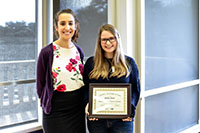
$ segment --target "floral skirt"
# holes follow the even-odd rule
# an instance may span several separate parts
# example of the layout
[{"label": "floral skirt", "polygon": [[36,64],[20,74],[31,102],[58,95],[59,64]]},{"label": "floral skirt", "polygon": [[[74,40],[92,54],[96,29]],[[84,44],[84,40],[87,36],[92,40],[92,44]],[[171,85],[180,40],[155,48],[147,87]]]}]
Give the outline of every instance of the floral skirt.
[{"label": "floral skirt", "polygon": [[85,121],[85,115],[83,101],[83,95],[80,90],[78,90],[70,92],[62,92],[54,91],[52,101],[52,109],[50,114],[45,114],[43,111],[43,129],[45,133],[84,133],[86,132]]}]

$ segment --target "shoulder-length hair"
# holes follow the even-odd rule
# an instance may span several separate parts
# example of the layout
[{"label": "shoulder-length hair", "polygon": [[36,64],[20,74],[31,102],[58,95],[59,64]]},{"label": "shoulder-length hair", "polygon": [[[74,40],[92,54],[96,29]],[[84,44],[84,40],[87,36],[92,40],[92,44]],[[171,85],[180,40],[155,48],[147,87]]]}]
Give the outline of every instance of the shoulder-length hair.
[{"label": "shoulder-length hair", "polygon": [[[120,36],[118,32],[114,26],[110,24],[106,24],[100,27],[97,39],[95,52],[94,59],[94,67],[92,71],[90,72],[89,77],[91,79],[97,79],[100,77],[105,78],[115,77],[119,78],[126,75],[126,78],[129,74],[128,64],[126,63],[125,56],[122,49],[122,45]],[[101,46],[101,35],[103,31],[107,31],[111,33],[115,37],[117,46],[115,51],[114,52],[114,56],[112,60],[112,65],[114,66],[115,70],[112,74],[108,77],[109,73],[109,63],[105,56],[104,55],[104,51]]]},{"label": "shoulder-length hair", "polygon": [[[79,21],[76,16],[72,10],[68,8],[69,9],[64,9],[56,13],[54,17],[54,26],[58,27],[58,21],[60,14],[65,13],[71,14],[74,18],[75,19],[75,23],[76,29],[74,34],[72,38],[72,41],[76,43],[77,43],[78,38],[79,36],[80,26]],[[58,39],[59,36],[57,31],[55,29],[55,35]]]}]

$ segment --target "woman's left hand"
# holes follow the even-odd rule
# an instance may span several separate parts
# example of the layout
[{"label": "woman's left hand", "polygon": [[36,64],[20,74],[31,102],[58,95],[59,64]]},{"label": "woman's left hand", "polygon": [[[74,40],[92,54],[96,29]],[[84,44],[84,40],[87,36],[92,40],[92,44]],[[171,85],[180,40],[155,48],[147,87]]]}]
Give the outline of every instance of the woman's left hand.
[{"label": "woman's left hand", "polygon": [[88,108],[89,104],[88,102],[85,108],[85,114],[88,115],[89,115],[89,113]]},{"label": "woman's left hand", "polygon": [[122,121],[132,121],[132,117],[127,117],[129,118],[122,119]]}]

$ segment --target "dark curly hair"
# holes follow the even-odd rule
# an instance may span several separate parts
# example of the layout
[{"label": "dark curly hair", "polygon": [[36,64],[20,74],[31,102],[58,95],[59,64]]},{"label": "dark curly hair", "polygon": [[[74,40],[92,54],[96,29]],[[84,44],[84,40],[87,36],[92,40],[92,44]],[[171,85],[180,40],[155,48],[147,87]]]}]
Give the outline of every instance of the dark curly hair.
[{"label": "dark curly hair", "polygon": [[[74,34],[72,38],[72,41],[76,43],[77,43],[78,38],[79,36],[80,26],[79,21],[74,13],[71,9],[64,9],[60,11],[55,14],[54,21],[54,25],[57,26],[58,26],[58,19],[60,14],[65,13],[71,14],[74,18],[75,20],[76,29]],[[55,29],[55,35],[58,39],[59,36],[57,31]]]}]

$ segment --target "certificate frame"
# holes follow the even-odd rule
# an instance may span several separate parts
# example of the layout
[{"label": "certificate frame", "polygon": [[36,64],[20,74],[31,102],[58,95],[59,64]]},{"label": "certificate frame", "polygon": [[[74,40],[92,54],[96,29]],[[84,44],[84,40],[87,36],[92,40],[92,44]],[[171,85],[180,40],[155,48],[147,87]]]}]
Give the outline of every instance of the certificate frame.
[{"label": "certificate frame", "polygon": [[90,84],[89,85],[89,114],[91,114],[87,117],[92,118],[111,119],[121,119],[125,118],[130,117],[131,113],[131,84],[127,83],[92,83]]}]

